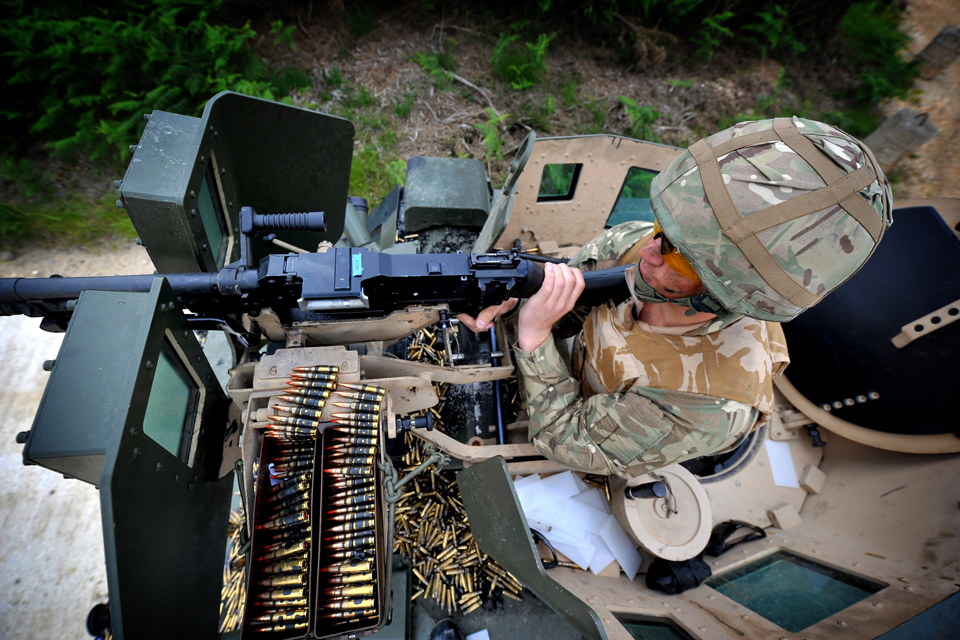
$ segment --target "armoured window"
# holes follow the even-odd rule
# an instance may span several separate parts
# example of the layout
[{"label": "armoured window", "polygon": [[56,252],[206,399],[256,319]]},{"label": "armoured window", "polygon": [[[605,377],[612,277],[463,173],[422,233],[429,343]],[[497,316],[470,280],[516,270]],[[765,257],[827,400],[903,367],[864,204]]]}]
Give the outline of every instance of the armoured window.
[{"label": "armoured window", "polygon": [[673,621],[669,619],[615,613],[614,615],[634,639],[639,640],[693,640],[692,636]]},{"label": "armoured window", "polygon": [[537,202],[546,202],[567,201],[573,198],[582,166],[581,164],[548,164],[544,166],[537,198]]},{"label": "armoured window", "polygon": [[199,387],[192,378],[171,343],[169,337],[165,337],[160,352],[143,422],[143,432],[169,452],[190,465],[189,452],[193,439],[193,428],[195,423],[200,393]]},{"label": "armoured window", "polygon": [[650,183],[657,172],[631,166],[627,174],[616,203],[605,224],[606,229],[628,221],[640,220],[652,222],[654,218],[650,202]]},{"label": "armoured window", "polygon": [[215,181],[209,168],[200,184],[200,192],[197,205],[199,210],[209,248],[214,255],[219,268],[223,267],[227,245],[226,226],[219,200]]},{"label": "armoured window", "polygon": [[789,632],[798,632],[823,620],[881,590],[886,585],[825,566],[787,551],[781,550],[748,564],[706,580],[707,585]]}]

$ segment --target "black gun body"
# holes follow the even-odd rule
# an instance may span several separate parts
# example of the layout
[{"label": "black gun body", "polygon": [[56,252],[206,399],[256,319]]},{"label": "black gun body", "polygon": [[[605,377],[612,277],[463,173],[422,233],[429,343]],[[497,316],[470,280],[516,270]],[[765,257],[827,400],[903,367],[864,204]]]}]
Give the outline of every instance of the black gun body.
[{"label": "black gun body", "polygon": [[[434,306],[446,303],[452,312],[476,314],[483,308],[500,303],[510,297],[530,297],[540,288],[543,278],[542,266],[508,251],[486,254],[426,254],[392,255],[355,248],[335,248],[319,254],[273,254],[263,259],[258,268],[231,265],[216,273],[164,274],[184,308],[202,316],[244,313],[270,307],[286,322],[327,321],[338,318],[375,318],[412,305]],[[85,290],[148,292],[156,275],[81,278],[38,278],[0,279],[0,315],[63,317],[72,314],[72,302]],[[587,289],[580,301],[594,305],[610,299],[624,300],[629,294],[622,268],[585,273]]]}]

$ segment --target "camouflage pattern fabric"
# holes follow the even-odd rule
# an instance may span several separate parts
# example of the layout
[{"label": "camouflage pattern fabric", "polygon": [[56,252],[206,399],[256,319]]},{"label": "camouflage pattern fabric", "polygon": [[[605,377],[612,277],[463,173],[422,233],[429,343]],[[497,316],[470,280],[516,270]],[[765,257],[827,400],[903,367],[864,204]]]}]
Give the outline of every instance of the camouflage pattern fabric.
[{"label": "camouflage pattern fabric", "polygon": [[[715,453],[733,445],[756,425],[764,414],[751,403],[755,401],[769,412],[773,391],[730,398],[714,396],[705,376],[692,375],[693,384],[684,384],[685,377],[679,368],[676,376],[659,378],[653,387],[639,382],[640,374],[616,384],[617,368],[612,365],[607,383],[597,383],[596,388],[584,387],[570,372],[551,337],[532,353],[513,348],[524,399],[530,411],[529,440],[543,455],[577,471],[633,477],[678,462]],[[668,344],[677,339],[700,343],[699,334],[729,361],[710,375],[725,378],[712,389],[735,389],[741,383],[746,388],[756,379],[755,389],[769,389],[776,360],[781,369],[786,359],[785,345],[774,339],[776,355],[764,346],[743,339],[731,352],[724,351],[724,332],[702,333],[711,323],[680,336],[666,336],[650,332],[647,344]],[[615,265],[650,232],[651,224],[631,222],[612,228],[583,247],[570,264],[589,270]],[[729,335],[764,333],[765,324],[745,317],[744,333],[737,330]],[[599,326],[603,307],[593,310],[575,309],[587,318],[585,326]],[[618,306],[633,309],[633,300]],[[686,354],[674,354],[673,358],[681,362]],[[636,362],[643,363],[643,354],[637,353]],[[573,325],[584,323],[574,319]]]},{"label": "camouflage pattern fabric", "polygon": [[[740,249],[725,234],[707,199],[697,161],[689,150],[676,158],[651,183],[651,206],[666,235],[697,270],[708,293],[727,310],[765,320],[784,321],[794,318],[806,308],[783,297],[764,279]],[[822,297],[851,277],[873,252],[878,241],[850,214],[839,205],[834,205],[761,231],[755,235],[788,277],[813,296]],[[782,140],[750,146],[718,156],[718,167],[728,195],[743,219],[795,198],[808,197],[826,185],[815,169]],[[798,132],[847,176],[866,165],[875,166],[872,156],[857,140],[829,125],[795,117],[791,120]],[[880,233],[891,223],[891,188],[879,169],[879,177],[859,191]],[[741,123],[705,139],[713,149],[731,140],[774,130],[774,120]]]}]

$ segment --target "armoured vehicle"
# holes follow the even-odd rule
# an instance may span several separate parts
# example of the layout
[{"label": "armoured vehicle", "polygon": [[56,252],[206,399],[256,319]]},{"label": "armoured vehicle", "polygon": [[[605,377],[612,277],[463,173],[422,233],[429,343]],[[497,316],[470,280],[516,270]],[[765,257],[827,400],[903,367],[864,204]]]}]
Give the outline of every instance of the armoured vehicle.
[{"label": "armoured vehicle", "polygon": [[[482,613],[491,624],[506,610],[503,635],[606,638],[934,638],[960,634],[956,479],[960,476],[960,441],[951,393],[958,377],[960,254],[957,201],[900,203],[893,226],[871,262],[834,296],[785,327],[793,362],[778,382],[778,406],[771,422],[732,453],[664,468],[658,475],[627,481],[582,478],[543,458],[527,441],[523,410],[509,410],[510,338],[504,325],[477,337],[455,323],[452,314],[536,287],[537,260],[562,260],[605,228],[632,219],[650,219],[649,180],[682,150],[611,135],[525,140],[500,191],[494,189],[479,162],[417,157],[408,162],[406,182],[368,213],[365,200],[347,197],[354,127],[340,118],[225,92],[211,100],[201,118],[153,112],[118,192],[161,278],[0,281],[0,310],[42,317],[41,328],[66,333],[33,425],[18,436],[25,464],[37,464],[100,487],[110,606],[91,613],[91,624],[120,638],[216,636],[222,627],[223,561],[235,482],[249,516],[243,525],[248,589],[267,574],[271,504],[285,475],[269,462],[279,446],[271,437],[272,410],[298,373],[337,371],[337,382],[377,408],[346,419],[376,433],[375,507],[368,515],[376,552],[361,559],[376,577],[361,617],[338,626],[322,615],[329,547],[305,555],[304,619],[262,635],[249,601],[227,637],[335,637],[423,635],[411,621],[411,600],[432,585],[421,566],[390,561],[391,545],[405,547],[395,499],[430,489],[464,510],[478,551],[503,567],[502,584],[522,584],[528,602]],[[427,442],[453,459],[460,497],[438,490],[435,474],[402,490],[390,475],[389,453],[408,457],[403,440]],[[563,515],[529,508],[534,484],[547,505],[590,493],[590,482],[604,489],[579,503],[615,522],[622,534],[570,540]],[[654,571],[680,576],[708,546],[709,578],[671,595],[647,586]],[[205,356],[196,332],[224,331],[234,360],[223,388]],[[334,485],[315,480],[336,467],[329,457],[311,454],[313,528]],[[333,407],[319,403],[319,442],[334,447]],[[616,277],[598,283],[604,296],[618,295]],[[450,526],[451,549],[473,547]],[[594,562],[598,548],[610,552],[610,562]],[[271,218],[269,213],[324,212]],[[432,430],[432,415],[448,426]],[[437,246],[464,252],[442,255]],[[314,528],[313,540],[331,532]]]}]

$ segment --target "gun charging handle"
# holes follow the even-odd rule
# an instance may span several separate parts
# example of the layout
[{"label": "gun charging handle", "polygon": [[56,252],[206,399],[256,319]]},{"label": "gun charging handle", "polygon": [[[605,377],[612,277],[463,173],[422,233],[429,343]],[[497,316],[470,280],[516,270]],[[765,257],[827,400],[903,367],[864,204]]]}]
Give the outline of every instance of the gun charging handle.
[{"label": "gun charging handle", "polygon": [[241,232],[246,235],[252,234],[259,230],[292,230],[315,231],[322,232],[326,230],[325,212],[314,212],[267,214],[257,214],[252,207],[242,207],[240,212],[241,224]]},{"label": "gun charging handle", "polygon": [[240,209],[241,250],[240,265],[252,268],[252,253],[251,240],[259,230],[292,230],[326,232],[325,213],[320,211],[299,213],[257,214],[253,207],[245,206]]}]

